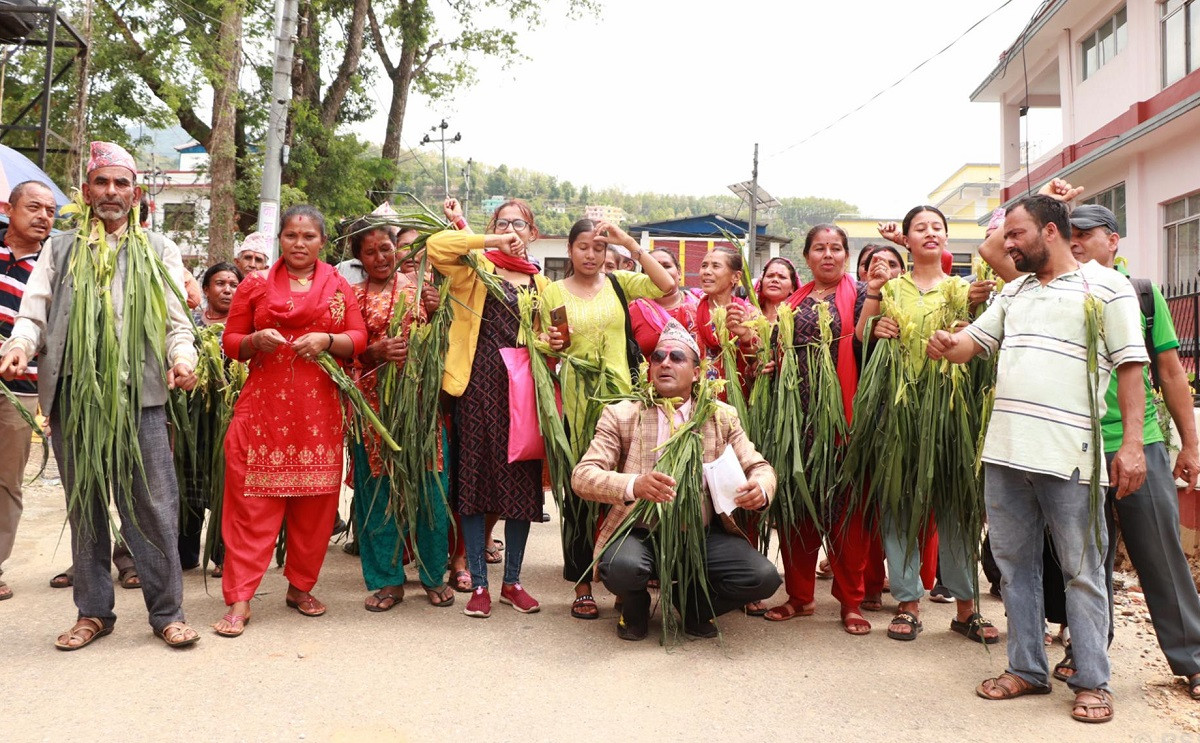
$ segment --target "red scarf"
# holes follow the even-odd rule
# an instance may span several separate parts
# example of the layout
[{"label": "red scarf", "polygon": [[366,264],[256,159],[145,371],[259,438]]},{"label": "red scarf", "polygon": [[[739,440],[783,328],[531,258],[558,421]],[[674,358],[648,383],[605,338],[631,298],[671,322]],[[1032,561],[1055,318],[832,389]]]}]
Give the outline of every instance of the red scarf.
[{"label": "red scarf", "polygon": [[486,258],[496,266],[503,269],[520,273],[531,276],[540,272],[537,266],[524,258],[510,255],[498,250],[489,250],[484,253],[484,257]]},{"label": "red scarf", "polygon": [[[848,274],[843,274],[836,291],[834,304],[841,321],[841,337],[836,340],[838,344],[838,358],[836,368],[842,393],[847,423],[851,421],[852,405],[858,382],[858,371],[853,346],[855,321],[854,316],[854,309],[857,297],[857,281]],[[811,294],[815,287],[815,281],[804,285],[784,301],[794,309],[807,297]]]},{"label": "red scarf", "polygon": [[307,331],[321,314],[329,310],[328,300],[339,286],[339,274],[333,267],[320,260],[314,264],[315,271],[312,280],[312,285],[306,293],[293,296],[291,288],[289,270],[285,262],[281,259],[276,261],[267,273],[267,311],[281,330]]}]

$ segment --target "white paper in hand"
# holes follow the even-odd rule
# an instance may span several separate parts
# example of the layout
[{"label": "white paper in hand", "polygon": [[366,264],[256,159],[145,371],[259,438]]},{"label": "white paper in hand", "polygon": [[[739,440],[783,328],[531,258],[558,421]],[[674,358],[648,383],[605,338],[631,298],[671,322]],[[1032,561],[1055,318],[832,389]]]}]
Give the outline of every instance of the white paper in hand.
[{"label": "white paper in hand", "polygon": [[727,515],[731,515],[737,507],[734,502],[737,495],[737,488],[748,481],[732,446],[728,445],[717,459],[703,464],[704,477],[716,512]]}]

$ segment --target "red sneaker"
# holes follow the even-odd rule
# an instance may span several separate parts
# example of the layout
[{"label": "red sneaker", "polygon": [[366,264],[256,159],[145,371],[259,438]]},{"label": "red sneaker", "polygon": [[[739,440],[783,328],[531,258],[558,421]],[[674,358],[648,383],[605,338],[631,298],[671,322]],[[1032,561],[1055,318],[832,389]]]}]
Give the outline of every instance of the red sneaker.
[{"label": "red sneaker", "polygon": [[464,614],[471,617],[484,618],[490,617],[491,601],[488,589],[485,587],[479,587],[474,590],[469,601],[463,611]]},{"label": "red sneaker", "polygon": [[540,611],[540,604],[524,590],[519,582],[511,585],[505,584],[502,587],[500,602],[506,604],[510,605],[519,612],[528,614]]}]

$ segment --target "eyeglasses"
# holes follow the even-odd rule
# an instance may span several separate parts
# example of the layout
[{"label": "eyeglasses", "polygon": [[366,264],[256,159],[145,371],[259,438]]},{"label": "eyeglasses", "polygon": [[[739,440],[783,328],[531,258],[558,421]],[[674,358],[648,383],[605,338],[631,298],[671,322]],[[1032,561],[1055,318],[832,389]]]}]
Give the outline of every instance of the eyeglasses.
[{"label": "eyeglasses", "polygon": [[662,350],[655,350],[649,358],[652,362],[661,364],[669,357],[672,362],[678,364],[689,360],[687,354],[680,350],[672,350],[669,352]]},{"label": "eyeglasses", "polygon": [[494,222],[495,229],[502,230],[510,226],[512,226],[514,230],[522,230],[528,227],[529,223],[522,219],[509,220],[507,219],[499,219]]}]

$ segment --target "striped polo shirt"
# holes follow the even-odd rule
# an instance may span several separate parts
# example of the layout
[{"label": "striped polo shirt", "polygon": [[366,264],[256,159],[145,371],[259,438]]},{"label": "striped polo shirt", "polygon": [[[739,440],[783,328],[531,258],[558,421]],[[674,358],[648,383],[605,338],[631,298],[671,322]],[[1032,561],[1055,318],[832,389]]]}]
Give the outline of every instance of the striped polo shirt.
[{"label": "striped polo shirt", "polygon": [[[0,234],[0,336],[7,338],[11,333],[24,291],[26,284],[41,251],[15,260],[11,250],[3,242],[7,229]],[[30,360],[26,375],[8,382],[0,380],[0,384],[5,384],[13,393],[33,395],[37,393],[37,375],[36,358]]]},{"label": "striped polo shirt", "polygon": [[[1042,285],[1034,275],[1027,275],[1006,285],[994,302],[965,332],[989,355],[1000,350],[995,403],[982,454],[983,461],[1026,471],[1047,474],[1068,480],[1078,468],[1081,482],[1089,483],[1092,476],[1092,424],[1087,382],[1087,340],[1083,299],[1090,293],[1103,304],[1103,332],[1098,347],[1100,415],[1104,414],[1104,394],[1114,368],[1128,362],[1145,364],[1148,359],[1141,330],[1139,304],[1129,281],[1118,272],[1091,261]],[[1101,484],[1107,486],[1107,471],[1100,472]]]}]

